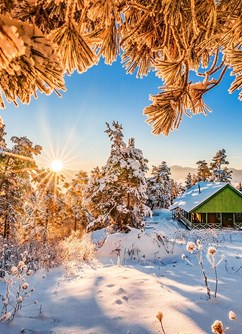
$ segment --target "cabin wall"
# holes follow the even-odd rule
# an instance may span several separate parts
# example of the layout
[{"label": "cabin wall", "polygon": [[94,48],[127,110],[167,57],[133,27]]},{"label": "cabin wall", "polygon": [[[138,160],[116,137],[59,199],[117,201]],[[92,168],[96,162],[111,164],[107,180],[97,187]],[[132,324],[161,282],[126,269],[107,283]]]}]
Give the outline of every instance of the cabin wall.
[{"label": "cabin wall", "polygon": [[202,213],[242,213],[242,197],[230,188],[226,187],[227,188],[223,189],[212,197],[207,201],[200,206],[196,208],[193,212]]}]

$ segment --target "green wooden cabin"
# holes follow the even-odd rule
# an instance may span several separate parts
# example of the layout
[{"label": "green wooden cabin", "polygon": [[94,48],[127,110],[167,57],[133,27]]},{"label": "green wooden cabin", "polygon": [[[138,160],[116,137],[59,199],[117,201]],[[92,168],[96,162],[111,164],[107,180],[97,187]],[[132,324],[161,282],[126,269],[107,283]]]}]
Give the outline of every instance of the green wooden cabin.
[{"label": "green wooden cabin", "polygon": [[169,209],[172,210],[173,219],[174,218],[178,219],[184,223],[187,227],[200,229],[203,228],[229,228],[242,229],[242,193],[229,184],[221,182],[200,182],[184,192],[181,196],[174,200],[174,202]]}]

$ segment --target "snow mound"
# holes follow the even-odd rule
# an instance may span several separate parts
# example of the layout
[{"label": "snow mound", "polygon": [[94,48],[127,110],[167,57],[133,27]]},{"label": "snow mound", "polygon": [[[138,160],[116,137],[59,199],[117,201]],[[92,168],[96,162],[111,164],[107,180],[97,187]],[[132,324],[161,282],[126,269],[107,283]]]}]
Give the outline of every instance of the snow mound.
[{"label": "snow mound", "polygon": [[108,236],[103,244],[97,252],[99,257],[117,258],[117,261],[121,264],[125,264],[126,259],[135,260],[153,260],[164,259],[169,257],[180,256],[181,252],[179,245],[174,239],[170,239],[164,232],[155,229],[152,231],[147,232],[132,228],[128,234],[120,233],[115,233]]}]

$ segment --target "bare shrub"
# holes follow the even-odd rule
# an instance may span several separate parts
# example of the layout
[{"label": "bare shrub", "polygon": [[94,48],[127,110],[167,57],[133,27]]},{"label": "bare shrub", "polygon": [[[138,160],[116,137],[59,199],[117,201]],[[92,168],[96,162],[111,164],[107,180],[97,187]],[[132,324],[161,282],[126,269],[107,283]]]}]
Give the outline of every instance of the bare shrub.
[{"label": "bare shrub", "polygon": [[34,272],[33,270],[29,269],[22,259],[16,266],[12,266],[9,271],[2,269],[4,271],[4,275],[0,280],[5,283],[5,289],[6,287],[5,294],[1,295],[1,299],[0,304],[2,304],[0,315],[0,322],[9,321],[13,321],[14,318],[17,312],[24,306],[37,303],[37,301],[31,302],[26,305],[26,300],[31,296],[34,291],[34,287],[30,287],[28,280],[29,278]]},{"label": "bare shrub", "polygon": [[64,262],[75,262],[77,263],[90,262],[94,259],[95,251],[95,246],[89,234],[84,234],[78,231],[76,232],[72,232],[70,236],[60,243],[60,246]]},{"label": "bare shrub", "polygon": [[42,242],[34,241],[19,244],[13,241],[7,241],[1,238],[0,241],[0,277],[3,277],[5,275],[5,271],[9,271],[12,266],[17,266],[20,260],[24,260],[25,264],[27,268],[35,271],[41,268],[49,269],[58,266],[61,262],[61,254],[59,251],[58,241],[54,241],[43,244]]}]

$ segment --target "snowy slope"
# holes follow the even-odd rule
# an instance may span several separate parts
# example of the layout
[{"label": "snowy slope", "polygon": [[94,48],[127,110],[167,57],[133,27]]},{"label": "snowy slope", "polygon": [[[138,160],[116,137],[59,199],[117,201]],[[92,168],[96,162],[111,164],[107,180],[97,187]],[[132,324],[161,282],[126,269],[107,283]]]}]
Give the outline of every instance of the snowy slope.
[{"label": "snowy slope", "polygon": [[[242,233],[234,231],[188,231],[184,229],[179,229],[177,223],[172,221],[167,211],[162,212],[158,216],[154,216],[154,230],[150,228],[145,232],[132,230],[130,234],[117,234],[106,238],[102,247],[97,250],[97,259],[90,265],[78,263],[74,265],[69,264],[67,272],[63,267],[56,268],[45,274],[47,278],[42,278],[43,272],[39,271],[29,279],[36,287],[31,300],[38,299],[38,304],[32,304],[23,308],[17,314],[13,323],[0,323],[0,333],[7,334],[31,333],[54,334],[136,334],[162,333],[156,315],[159,310],[164,314],[163,323],[166,334],[204,334],[211,333],[211,324],[217,319],[223,321],[224,327],[228,326],[227,334],[242,334],[242,326],[235,321],[229,321],[228,312],[232,309],[237,315],[238,319],[242,321],[242,293],[240,287],[242,280]],[[195,255],[190,253],[186,250],[187,241],[196,241],[198,238],[203,246],[203,257],[205,270],[212,293],[212,298],[208,301],[202,273]],[[217,298],[214,298],[215,280],[214,270],[206,258],[207,249],[211,244],[218,250],[215,259],[218,263],[223,253],[225,257],[217,268],[219,280]],[[184,252],[188,261],[183,260],[181,256]],[[0,291],[4,292],[4,286],[0,282]],[[133,249],[139,249],[139,252],[132,252]],[[161,236],[158,240],[157,234]]]}]

